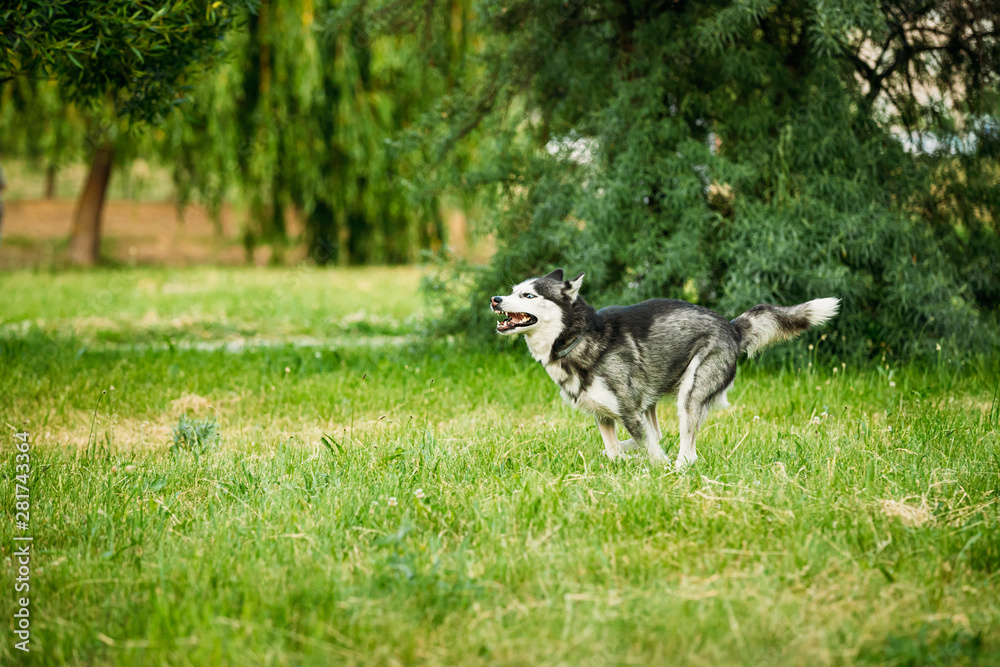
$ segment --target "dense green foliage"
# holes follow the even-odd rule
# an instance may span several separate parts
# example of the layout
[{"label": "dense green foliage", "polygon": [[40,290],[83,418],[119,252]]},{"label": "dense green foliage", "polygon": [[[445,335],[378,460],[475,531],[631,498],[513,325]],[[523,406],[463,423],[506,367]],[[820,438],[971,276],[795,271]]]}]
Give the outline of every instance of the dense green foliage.
[{"label": "dense green foliage", "polygon": [[[698,463],[683,476],[636,461],[607,462],[592,420],[564,406],[554,385],[522,345],[506,356],[439,342],[412,347],[409,340],[360,335],[363,322],[380,334],[397,330],[365,307],[379,294],[398,321],[417,316],[413,269],[147,270],[9,274],[0,311],[0,421],[30,432],[31,662],[56,665],[358,664],[996,665],[1000,649],[1000,536],[997,361],[958,364],[947,349],[938,364],[842,367],[811,356],[771,372],[745,364],[730,395],[734,409],[713,414],[700,439]],[[173,426],[184,420],[219,419],[218,443],[198,457],[171,450]],[[13,517],[15,449],[0,448],[0,507]],[[677,453],[677,427],[674,407],[665,400],[660,413],[668,454]],[[0,558],[11,557],[14,522],[0,525]],[[0,663],[21,665],[23,658],[8,640],[0,644]],[[0,597],[8,638],[16,596]]]},{"label": "dense green foliage", "polygon": [[197,194],[217,206],[233,185],[251,207],[246,242],[281,242],[286,235],[285,214],[292,208],[302,217],[312,258],[321,263],[395,263],[415,260],[420,250],[440,245],[443,235],[436,197],[414,186],[415,167],[423,162],[398,136],[448,85],[450,63],[459,59],[464,48],[461,24],[447,24],[448,44],[433,67],[425,67],[424,58],[437,52],[423,49],[417,36],[371,36],[363,30],[350,3],[321,0],[276,0],[264,3],[247,18],[248,30],[232,36],[228,61],[196,89],[194,107],[178,113],[164,143],[165,157],[175,165],[177,183],[183,198]]},{"label": "dense green foliage", "polygon": [[0,9],[0,83],[19,78],[36,79],[53,79],[59,82],[67,98],[103,104],[109,98],[120,115],[146,120],[160,116],[182,98],[185,76],[195,63],[206,60],[216,52],[219,39],[232,24],[235,3],[249,7],[253,3],[206,0],[183,0],[164,3],[127,0],[84,0],[62,1],[14,0]]},{"label": "dense green foliage", "polygon": [[997,95],[1000,11],[989,3],[831,2],[577,2],[533,1],[477,4],[478,29],[492,35],[481,57],[488,74],[465,79],[443,141],[465,133],[470,122],[482,129],[473,139],[491,135],[509,139],[464,180],[498,195],[491,226],[500,242],[500,253],[478,279],[467,310],[455,316],[464,329],[488,330],[482,299],[507,284],[558,266],[589,272],[585,291],[596,303],[676,296],[714,307],[733,317],[758,302],[792,303],[833,294],[845,300],[831,349],[930,353],[947,338],[974,350],[994,344],[1000,293],[1000,249],[996,213],[1000,208],[1000,126]]},{"label": "dense green foliage", "polygon": [[98,99],[83,103],[57,81],[17,77],[0,88],[0,157],[19,157],[33,169],[50,168],[57,171],[71,165],[89,161],[95,148],[105,144],[114,147],[116,168],[126,168],[134,159],[151,156],[157,147],[149,124],[136,122],[136,116],[121,115],[113,103]]},{"label": "dense green foliage", "polygon": [[85,115],[64,99],[58,86],[53,82],[20,78],[0,87],[0,127],[4,135],[0,147],[5,156],[15,155],[24,158],[32,165],[59,165],[77,158],[84,153],[87,133]]}]

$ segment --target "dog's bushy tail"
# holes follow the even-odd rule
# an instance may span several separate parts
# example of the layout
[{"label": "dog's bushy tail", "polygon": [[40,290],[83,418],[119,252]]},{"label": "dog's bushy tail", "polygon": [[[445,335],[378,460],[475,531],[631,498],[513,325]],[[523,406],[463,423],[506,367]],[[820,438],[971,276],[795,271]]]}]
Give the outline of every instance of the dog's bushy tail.
[{"label": "dog's bushy tail", "polygon": [[751,356],[758,350],[768,345],[794,337],[811,327],[824,323],[839,312],[840,299],[830,297],[817,299],[793,306],[786,307],[764,304],[755,306],[730,322],[740,337],[740,350]]}]

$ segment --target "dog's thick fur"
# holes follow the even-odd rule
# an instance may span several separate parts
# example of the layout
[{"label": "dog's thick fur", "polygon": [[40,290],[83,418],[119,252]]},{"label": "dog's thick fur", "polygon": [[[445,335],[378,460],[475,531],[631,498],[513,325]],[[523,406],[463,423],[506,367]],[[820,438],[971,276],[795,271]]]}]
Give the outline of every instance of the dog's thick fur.
[{"label": "dog's thick fur", "polygon": [[[491,297],[492,310],[509,316],[496,326],[502,335],[524,334],[532,356],[542,364],[569,404],[594,414],[609,457],[616,458],[628,450],[644,448],[652,461],[668,462],[660,443],[661,436],[655,406],[664,395],[676,393],[679,417],[680,445],[676,466],[679,470],[696,461],[695,436],[713,403],[727,407],[726,394],[732,387],[740,353],[751,355],[766,345],[790,338],[831,318],[839,311],[839,299],[823,298],[788,307],[760,304],[730,321],[711,310],[679,300],[653,299],[629,307],[613,306],[596,311],[579,294],[584,274],[565,282],[561,268],[541,278],[530,279],[514,287],[510,295]],[[620,421],[632,438],[619,443],[615,421]]]}]

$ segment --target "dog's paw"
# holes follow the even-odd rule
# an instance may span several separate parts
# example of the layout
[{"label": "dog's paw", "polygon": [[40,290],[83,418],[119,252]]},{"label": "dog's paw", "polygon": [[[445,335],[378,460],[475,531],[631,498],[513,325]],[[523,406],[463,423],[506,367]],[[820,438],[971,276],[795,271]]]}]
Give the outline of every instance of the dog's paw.
[{"label": "dog's paw", "polygon": [[638,457],[638,455],[634,453],[629,453],[621,451],[614,452],[614,451],[607,449],[603,450],[604,455],[611,460],[621,460],[634,459]]},{"label": "dog's paw", "polygon": [[688,457],[684,457],[678,456],[675,465],[675,470],[679,473],[684,471],[693,464],[697,460],[697,456]]},{"label": "dog's paw", "polygon": [[624,452],[629,451],[633,451],[637,450],[642,449],[641,445],[635,443],[632,438],[619,442],[619,446],[620,450]]}]

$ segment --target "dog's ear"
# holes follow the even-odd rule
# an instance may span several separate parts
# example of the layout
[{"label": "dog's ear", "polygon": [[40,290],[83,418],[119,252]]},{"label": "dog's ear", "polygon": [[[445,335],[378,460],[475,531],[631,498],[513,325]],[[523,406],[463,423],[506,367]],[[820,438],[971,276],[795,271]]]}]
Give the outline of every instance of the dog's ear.
[{"label": "dog's ear", "polygon": [[561,268],[553,271],[549,274],[543,277],[543,280],[550,280],[560,282],[564,281],[563,270]]},{"label": "dog's ear", "polygon": [[580,273],[577,277],[564,283],[564,290],[571,301],[575,300],[578,295],[585,273]]}]

